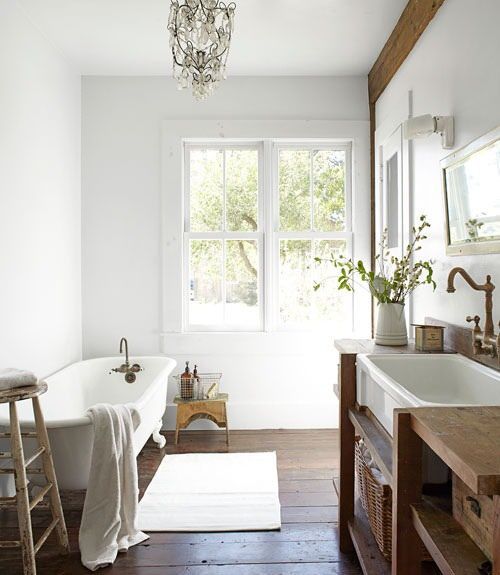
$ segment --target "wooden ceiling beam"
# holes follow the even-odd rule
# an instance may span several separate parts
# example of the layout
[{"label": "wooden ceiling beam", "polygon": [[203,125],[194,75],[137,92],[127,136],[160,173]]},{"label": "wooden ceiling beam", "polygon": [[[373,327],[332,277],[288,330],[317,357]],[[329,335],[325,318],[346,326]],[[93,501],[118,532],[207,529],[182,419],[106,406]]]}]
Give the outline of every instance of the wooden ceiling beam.
[{"label": "wooden ceiling beam", "polygon": [[[422,34],[445,0],[409,0],[391,34],[374,64],[368,75],[368,83],[370,118],[370,160],[371,180],[370,184],[371,222],[371,252],[372,270],[375,265],[375,195],[376,191],[375,174],[375,146],[376,112],[375,105],[378,99],[408,56]],[[374,302],[372,297],[372,337],[374,334]]]},{"label": "wooden ceiling beam", "polygon": [[435,15],[445,0],[409,0],[395,27],[368,75],[368,83],[370,104],[374,104],[378,99],[407,57],[424,31]]}]

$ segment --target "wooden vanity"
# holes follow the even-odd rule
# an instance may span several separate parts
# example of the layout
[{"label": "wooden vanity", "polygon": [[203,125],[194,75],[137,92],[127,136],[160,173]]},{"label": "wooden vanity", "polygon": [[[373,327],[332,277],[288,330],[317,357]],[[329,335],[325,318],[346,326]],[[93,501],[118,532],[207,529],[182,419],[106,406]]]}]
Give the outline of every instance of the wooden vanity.
[{"label": "wooden vanity", "polygon": [[[335,483],[339,498],[339,526],[340,548],[342,552],[356,552],[364,573],[370,575],[414,575],[422,573],[422,548],[414,543],[418,533],[428,552],[443,574],[480,574],[478,567],[489,559],[493,560],[493,575],[500,575],[500,407],[443,407],[402,409],[395,412],[393,439],[366,408],[358,406],[356,402],[356,355],[361,354],[398,354],[419,353],[412,344],[401,347],[387,347],[375,345],[372,340],[336,340],[335,346],[339,353],[339,371],[340,477]],[[467,489],[478,498],[486,497],[491,504],[487,513],[492,522],[491,529],[492,551],[488,557],[451,515],[451,496],[447,508],[422,497],[422,443],[427,444],[448,466]],[[356,437],[361,437],[393,490],[392,564],[383,557],[377,546],[365,513],[355,495],[355,462],[354,443]],[[456,331],[451,336],[456,339]]]},{"label": "wooden vanity", "polygon": [[335,346],[339,354],[339,382],[338,387],[340,443],[340,471],[338,483],[335,483],[339,498],[339,545],[342,552],[349,553],[355,550],[365,575],[383,575],[391,572],[391,567],[381,554],[372,535],[368,521],[359,501],[355,496],[355,461],[354,444],[356,436],[363,437],[378,466],[392,486],[392,440],[376,419],[372,418],[368,411],[359,409],[356,403],[356,355],[363,353],[417,353],[413,345],[397,347],[376,346],[372,340],[344,339],[335,341]]}]

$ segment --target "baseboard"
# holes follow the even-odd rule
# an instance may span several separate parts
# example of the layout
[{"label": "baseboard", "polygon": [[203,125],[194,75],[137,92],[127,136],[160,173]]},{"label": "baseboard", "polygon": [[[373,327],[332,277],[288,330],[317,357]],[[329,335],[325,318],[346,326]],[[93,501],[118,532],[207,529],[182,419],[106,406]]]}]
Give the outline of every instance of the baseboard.
[{"label": "baseboard", "polygon": [[[338,427],[338,402],[333,399],[328,401],[292,403],[247,403],[229,402],[228,407],[229,429],[329,429]],[[163,428],[167,430],[175,429],[176,406],[168,403],[163,422]],[[210,429],[215,426],[211,421],[194,421],[190,429]]]}]

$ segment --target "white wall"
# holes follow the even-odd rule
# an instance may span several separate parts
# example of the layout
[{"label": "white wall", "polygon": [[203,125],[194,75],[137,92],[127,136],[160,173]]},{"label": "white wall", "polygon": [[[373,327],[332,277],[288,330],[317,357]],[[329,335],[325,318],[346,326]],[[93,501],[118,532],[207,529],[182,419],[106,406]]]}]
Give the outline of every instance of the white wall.
[{"label": "white wall", "polygon": [[[469,0],[447,0],[420,39],[410,55],[377,103],[377,126],[382,126],[408,96],[408,91],[412,91],[413,116],[429,113],[436,115],[454,115],[456,124],[456,149],[460,148],[500,124],[500,75],[496,59],[500,49],[500,35],[497,30],[500,19],[500,3],[496,0],[473,2]],[[419,288],[414,299],[414,320],[418,322],[428,315],[459,324],[465,324],[465,315],[478,313],[484,319],[483,293],[473,292],[459,277],[456,282],[457,291],[453,294],[446,293],[446,280],[448,272],[454,266],[464,267],[481,284],[489,272],[498,288],[494,298],[496,306],[494,313],[496,320],[500,319],[500,255],[446,257],[445,253],[444,224],[444,210],[439,161],[453,151],[441,149],[439,136],[412,142],[412,207],[415,218],[422,213],[427,214],[432,225],[425,249],[419,254],[436,259],[435,269],[438,288],[434,294],[426,287]]]},{"label": "white wall", "polygon": [[60,54],[31,23],[13,0],[0,0],[0,367],[14,366],[31,369],[42,377],[81,357],[81,313],[80,140],[80,77]]},{"label": "white wall", "polygon": [[[165,120],[189,120],[191,133],[198,120],[345,120],[359,121],[362,131],[358,185],[368,194],[367,91],[366,80],[358,78],[232,78],[223,83],[216,94],[203,103],[194,102],[190,94],[177,92],[173,80],[156,77],[134,78],[84,77],[83,82],[82,164],[83,222],[83,347],[85,357],[116,354],[120,336],[127,336],[133,354],[165,353],[180,361],[197,359],[204,370],[224,371],[224,390],[231,394],[232,427],[329,427],[337,424],[337,411],[332,389],[336,368],[331,338],[324,338],[319,346],[277,334],[254,334],[246,337],[185,335],[166,337],[162,346],[162,231],[161,227],[162,165],[162,126]],[[173,424],[171,410],[165,423],[171,428]],[[167,240],[172,230],[162,230]],[[174,270],[166,270],[166,282],[170,273],[178,273]]]}]

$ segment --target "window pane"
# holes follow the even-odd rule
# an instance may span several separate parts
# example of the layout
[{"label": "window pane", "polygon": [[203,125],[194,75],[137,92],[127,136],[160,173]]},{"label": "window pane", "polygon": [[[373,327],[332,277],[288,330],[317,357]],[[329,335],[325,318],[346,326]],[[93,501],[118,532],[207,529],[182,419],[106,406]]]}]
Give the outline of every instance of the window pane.
[{"label": "window pane", "polygon": [[[328,262],[315,263],[314,257],[329,258],[346,252],[346,240],[280,240],[280,284],[279,288],[280,316],[281,322],[287,324],[299,324],[311,321],[318,323],[334,321],[341,328],[349,329],[352,315],[351,294],[347,292],[340,292],[337,288],[335,273],[335,268]],[[325,282],[318,291],[314,291],[313,286],[315,282]]]},{"label": "window pane", "polygon": [[345,201],[345,151],[315,150],[313,155],[314,199],[314,228],[318,231],[344,231],[346,218]]},{"label": "window pane", "polygon": [[[334,321],[340,330],[346,331],[350,330],[352,314],[352,294],[344,290],[340,291],[337,287],[337,277],[338,273],[329,261],[314,263],[313,282],[323,283],[317,291],[313,292],[313,303],[314,315],[313,319],[318,322],[330,321]],[[314,244],[314,256],[324,259],[327,258],[337,257],[341,254],[346,255],[347,244],[345,240],[316,240]]]},{"label": "window pane", "polygon": [[280,272],[279,276],[280,286],[279,298],[280,318],[283,323],[301,323],[309,320],[311,316],[312,293],[313,289],[311,273],[309,268],[312,260],[312,240],[280,240]]},{"label": "window pane", "polygon": [[190,227],[191,231],[218,231],[222,230],[223,196],[223,152],[219,150],[191,150],[190,155]]},{"label": "window pane", "polygon": [[258,255],[258,245],[256,240],[226,240],[226,264],[225,277],[226,295],[225,318],[227,323],[239,326],[258,327],[260,323],[258,279],[259,260]]},{"label": "window pane", "polygon": [[189,291],[189,320],[192,325],[216,325],[223,322],[222,285],[222,240],[190,240]]},{"label": "window pane", "polygon": [[258,227],[258,150],[226,150],[226,229],[230,231],[257,231]]},{"label": "window pane", "polygon": [[302,231],[311,229],[311,203],[310,180],[310,152],[306,150],[281,150],[279,154],[279,192],[280,214],[280,230],[285,231]]},{"label": "window pane", "polygon": [[399,187],[398,164],[398,155],[396,152],[389,160],[386,165],[387,207],[387,229],[388,231],[387,244],[389,248],[397,248],[399,243]]}]

